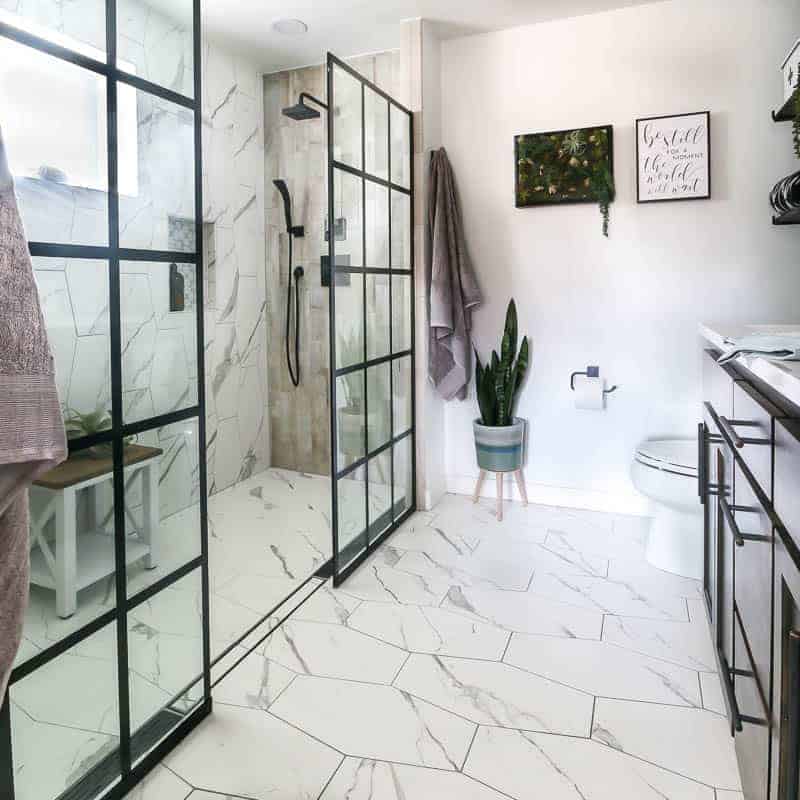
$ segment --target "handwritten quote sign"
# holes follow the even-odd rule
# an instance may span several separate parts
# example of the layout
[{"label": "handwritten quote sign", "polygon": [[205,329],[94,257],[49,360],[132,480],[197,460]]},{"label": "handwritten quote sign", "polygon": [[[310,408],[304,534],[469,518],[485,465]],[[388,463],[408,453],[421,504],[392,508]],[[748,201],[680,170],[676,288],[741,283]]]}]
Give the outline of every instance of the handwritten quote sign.
[{"label": "handwritten quote sign", "polygon": [[674,200],[710,198],[710,161],[709,146],[710,116],[709,112],[690,114],[638,119],[636,123],[637,133],[637,157],[638,193],[637,198],[639,203]]}]

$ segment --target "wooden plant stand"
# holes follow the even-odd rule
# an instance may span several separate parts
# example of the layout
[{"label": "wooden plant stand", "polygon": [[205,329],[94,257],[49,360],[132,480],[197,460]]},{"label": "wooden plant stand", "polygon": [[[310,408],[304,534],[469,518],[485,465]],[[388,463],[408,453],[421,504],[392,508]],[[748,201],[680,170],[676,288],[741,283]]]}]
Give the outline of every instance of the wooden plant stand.
[{"label": "wooden plant stand", "polygon": [[[498,522],[503,520],[503,477],[507,472],[496,471],[497,515]],[[527,493],[521,469],[512,470],[523,502],[524,507],[528,505],[528,500]],[[473,496],[473,503],[477,503],[479,499],[482,486],[487,474],[487,470],[481,469],[476,484]]]}]

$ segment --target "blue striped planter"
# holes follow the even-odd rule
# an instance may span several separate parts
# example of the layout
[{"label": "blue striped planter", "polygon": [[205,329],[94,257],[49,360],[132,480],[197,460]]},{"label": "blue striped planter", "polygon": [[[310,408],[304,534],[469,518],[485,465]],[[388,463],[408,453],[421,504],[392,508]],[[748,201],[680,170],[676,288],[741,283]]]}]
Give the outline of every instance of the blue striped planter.
[{"label": "blue striped planter", "polygon": [[510,472],[520,469],[522,464],[525,425],[525,421],[520,418],[514,418],[513,425],[500,427],[482,425],[479,419],[474,420],[473,425],[477,460],[480,468],[484,470],[496,472]]}]

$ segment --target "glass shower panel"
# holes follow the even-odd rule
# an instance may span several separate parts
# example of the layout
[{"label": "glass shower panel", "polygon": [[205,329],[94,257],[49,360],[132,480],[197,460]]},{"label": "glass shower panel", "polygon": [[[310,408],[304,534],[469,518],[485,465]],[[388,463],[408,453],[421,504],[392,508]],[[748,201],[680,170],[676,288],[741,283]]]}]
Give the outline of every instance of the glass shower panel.
[{"label": "glass shower panel", "polygon": [[362,362],[364,358],[364,311],[363,298],[364,274],[340,272],[336,274],[335,295],[336,315],[335,319],[337,368],[345,368]]},{"label": "glass shower panel", "polygon": [[8,0],[0,4],[0,22],[7,24],[78,53],[100,61],[105,61],[106,51],[106,24],[104,0],[84,0],[80,3],[64,3],[30,2],[23,0]]},{"label": "glass shower panel", "polygon": [[394,468],[394,500],[393,515],[395,520],[413,506],[413,482],[414,478],[412,454],[413,436],[407,436],[398,442],[393,448]]},{"label": "glass shower panel", "polygon": [[338,502],[337,514],[339,555],[343,566],[350,562],[360,554],[365,546],[366,515],[365,484],[366,471],[362,466],[338,480],[336,487]]},{"label": "glass shower panel", "polygon": [[406,432],[412,426],[412,363],[411,356],[407,356],[392,361],[393,373],[393,400],[394,406],[393,415],[394,430],[392,434],[396,437]]},{"label": "glass shower panel", "polygon": [[0,36],[0,108],[7,111],[3,116],[3,135],[27,236],[30,241],[99,246],[108,245],[108,181],[105,79],[101,76]]},{"label": "glass shower panel", "polygon": [[[191,253],[195,251],[195,179],[194,118],[192,110],[151,94],[120,85],[120,114],[118,124],[119,168],[119,238],[121,247]],[[133,103],[125,102],[125,97],[133,97]]]},{"label": "glass shower panel", "polygon": [[390,110],[391,140],[391,182],[405,188],[410,188],[411,182],[411,148],[410,115],[392,102]]},{"label": "glass shower panel", "polygon": [[384,186],[367,180],[365,190],[365,219],[366,241],[365,262],[366,266],[384,268],[389,267],[389,236],[388,189]]},{"label": "glass shower panel", "polygon": [[392,251],[391,264],[392,268],[410,270],[412,265],[411,212],[411,198],[407,194],[393,190],[391,196],[392,233],[391,237]]},{"label": "glass shower panel", "polygon": [[333,194],[334,216],[337,220],[344,220],[345,237],[336,241],[336,266],[362,266],[364,254],[363,234],[364,230],[363,209],[363,179],[343,170],[335,168],[333,174]]},{"label": "glass shower panel", "polygon": [[140,0],[117,0],[117,66],[122,71],[144,79],[175,92],[189,97],[193,97],[193,5],[191,0],[152,0],[147,6]]},{"label": "glass shower panel", "polygon": [[333,65],[335,92],[333,96],[333,106],[330,110],[333,116],[334,139],[333,154],[334,159],[360,170],[362,166],[362,145],[363,139],[362,116],[362,83],[341,66]]},{"label": "glass shower panel", "polygon": [[387,311],[390,301],[390,287],[389,276],[385,274],[369,274],[365,276],[367,297],[366,311],[367,319],[367,360],[370,360],[383,357],[389,354],[390,346],[390,321]]},{"label": "glass shower panel", "polygon": [[337,414],[337,462],[339,470],[343,470],[364,457],[365,453],[365,418],[364,395],[364,370],[358,369],[336,378]]},{"label": "glass shower panel", "polygon": [[364,127],[366,163],[364,168],[367,173],[383,179],[388,179],[388,157],[389,153],[388,140],[389,107],[388,101],[368,86],[365,86],[364,103],[365,123]]},{"label": "glass shower panel", "polygon": [[369,537],[371,541],[378,537],[391,525],[392,519],[391,509],[392,497],[392,457],[390,448],[370,459],[368,464],[369,508]]},{"label": "glass shower panel", "polygon": [[127,593],[132,597],[158,580],[170,574],[201,555],[200,526],[199,450],[199,427],[197,419],[189,419],[139,434],[125,447],[125,498],[127,567]]},{"label": "glass shower panel", "polygon": [[390,402],[390,366],[389,361],[367,368],[367,402],[368,412],[367,416],[368,448],[370,453],[386,444],[389,440],[391,435]]},{"label": "glass shower panel", "polygon": [[411,275],[393,275],[391,279],[392,303],[392,349],[394,354],[409,350],[412,345],[411,325],[412,301],[411,294],[412,290]]},{"label": "glass shower panel", "polygon": [[92,797],[119,778],[121,768],[117,749],[120,735],[116,627],[112,622],[10,687],[12,745],[15,771],[14,800],[55,800],[103,762],[103,768],[93,774],[91,789],[74,797]]},{"label": "glass shower panel", "polygon": [[163,262],[125,261],[120,263],[123,401],[125,423],[131,423],[195,406],[198,401],[197,368],[197,302],[195,265]]}]

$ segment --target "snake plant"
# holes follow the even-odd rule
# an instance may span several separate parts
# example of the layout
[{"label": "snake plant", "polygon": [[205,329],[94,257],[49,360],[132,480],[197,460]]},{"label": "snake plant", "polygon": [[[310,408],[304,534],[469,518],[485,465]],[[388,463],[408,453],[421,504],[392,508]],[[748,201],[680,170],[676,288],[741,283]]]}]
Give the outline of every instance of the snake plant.
[{"label": "snake plant", "polygon": [[481,414],[481,424],[486,426],[501,427],[509,426],[513,423],[515,402],[527,370],[529,358],[529,345],[527,335],[523,338],[517,355],[518,323],[515,303],[512,298],[508,306],[499,357],[496,350],[492,352],[491,358],[484,368],[476,349],[476,386],[478,402]]}]

